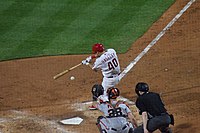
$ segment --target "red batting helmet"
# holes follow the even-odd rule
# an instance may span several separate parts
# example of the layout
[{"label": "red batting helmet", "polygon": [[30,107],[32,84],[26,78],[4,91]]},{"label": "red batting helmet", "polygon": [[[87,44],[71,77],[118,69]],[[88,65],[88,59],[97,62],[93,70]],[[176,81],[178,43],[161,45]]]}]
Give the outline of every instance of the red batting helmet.
[{"label": "red batting helmet", "polygon": [[104,51],[104,47],[103,44],[97,43],[93,45],[92,49],[92,53],[103,52]]}]

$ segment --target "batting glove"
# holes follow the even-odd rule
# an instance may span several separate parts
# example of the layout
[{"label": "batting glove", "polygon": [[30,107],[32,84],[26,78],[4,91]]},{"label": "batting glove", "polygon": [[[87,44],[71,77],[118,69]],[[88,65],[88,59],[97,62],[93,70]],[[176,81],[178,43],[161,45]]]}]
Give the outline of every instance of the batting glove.
[{"label": "batting glove", "polygon": [[84,65],[89,65],[89,62],[87,60],[83,60],[82,63]]},{"label": "batting glove", "polygon": [[91,62],[92,58],[91,56],[90,56],[86,58],[86,60],[88,63]]}]

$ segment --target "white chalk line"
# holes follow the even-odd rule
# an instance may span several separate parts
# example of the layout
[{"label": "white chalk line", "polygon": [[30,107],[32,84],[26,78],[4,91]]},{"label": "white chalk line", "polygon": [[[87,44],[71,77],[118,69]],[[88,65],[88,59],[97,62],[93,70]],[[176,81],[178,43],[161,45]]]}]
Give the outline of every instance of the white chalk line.
[{"label": "white chalk line", "polygon": [[131,62],[124,70],[119,76],[119,80],[121,80],[133,67],[150,49],[150,48],[154,46],[158,40],[162,37],[171,26],[179,19],[182,15],[196,0],[190,0],[182,10],[170,21],[167,25],[156,37],[157,38],[154,38],[146,48]]}]

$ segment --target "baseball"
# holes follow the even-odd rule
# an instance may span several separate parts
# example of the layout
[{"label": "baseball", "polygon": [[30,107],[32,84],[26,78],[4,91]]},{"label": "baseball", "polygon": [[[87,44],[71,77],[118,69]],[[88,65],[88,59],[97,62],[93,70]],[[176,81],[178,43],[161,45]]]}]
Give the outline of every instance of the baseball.
[{"label": "baseball", "polygon": [[75,78],[76,77],[72,76],[71,75],[70,80],[74,80]]}]

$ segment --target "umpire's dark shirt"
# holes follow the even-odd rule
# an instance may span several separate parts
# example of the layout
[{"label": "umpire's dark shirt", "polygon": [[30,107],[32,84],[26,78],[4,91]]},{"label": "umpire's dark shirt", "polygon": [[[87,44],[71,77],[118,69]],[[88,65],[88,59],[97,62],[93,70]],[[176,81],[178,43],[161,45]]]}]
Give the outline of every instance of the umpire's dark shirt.
[{"label": "umpire's dark shirt", "polygon": [[152,92],[149,92],[145,93],[138,97],[136,101],[136,105],[139,110],[140,110],[140,114],[142,114],[142,112],[146,112],[153,116],[154,118],[154,116],[158,116],[162,114],[160,113],[166,113],[166,110],[162,101],[159,94]]}]

